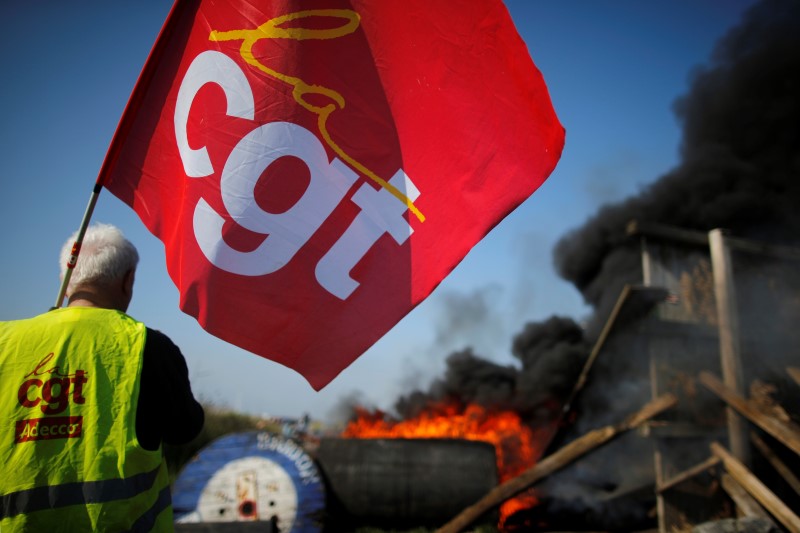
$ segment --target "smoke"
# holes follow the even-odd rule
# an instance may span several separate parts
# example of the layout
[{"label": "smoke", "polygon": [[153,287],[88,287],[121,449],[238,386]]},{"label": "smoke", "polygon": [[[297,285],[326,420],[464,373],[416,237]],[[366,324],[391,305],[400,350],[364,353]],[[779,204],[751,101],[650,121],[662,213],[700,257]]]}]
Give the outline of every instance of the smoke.
[{"label": "smoke", "polygon": [[552,317],[546,321],[538,323],[529,323],[514,339],[512,346],[513,355],[522,363],[518,374],[516,394],[516,408],[535,423],[548,423],[553,421],[563,401],[570,393],[584,364],[589,348],[581,327],[571,319],[563,317]]},{"label": "smoke", "polygon": [[[704,232],[721,227],[735,236],[774,244],[799,245],[800,233],[800,96],[800,2],[765,0],[751,7],[740,25],[729,32],[716,46],[709,63],[691,74],[689,91],[673,104],[683,130],[679,164],[634,197],[602,208],[585,224],[562,238],[555,248],[555,263],[560,276],[573,283],[596,312],[588,322],[587,336],[594,339],[624,285],[642,282],[639,244],[625,239],[626,225],[632,220]],[[765,263],[762,257],[734,257],[739,316],[743,332],[743,366],[748,380],[767,374],[780,381],[800,342],[795,326],[800,310],[796,295],[800,293],[796,264]],[[552,494],[590,502],[652,482],[653,469],[632,468],[645,464],[641,443],[629,437],[594,453],[591,462],[570,468],[544,486]],[[585,391],[575,431],[579,434],[611,413],[625,413],[625,408],[613,403],[627,400],[629,406],[641,405],[650,392],[647,368],[629,369],[606,367],[602,357],[594,369],[592,378],[603,385]],[[596,488],[597,479],[615,484],[614,491]],[[783,397],[782,405],[797,405],[797,398]],[[632,365],[646,365],[647,356],[628,362]]]},{"label": "smoke", "polygon": [[497,407],[509,407],[516,388],[516,371],[513,367],[500,365],[477,356],[469,348],[450,355],[446,361],[446,370],[444,376],[435,380],[426,392],[419,390],[403,396],[396,402],[395,409],[404,418],[413,418],[430,405],[446,400],[465,404],[474,403]]},{"label": "smoke", "polygon": [[[527,324],[513,339],[513,354],[519,364],[504,366],[485,360],[473,348],[463,347],[447,358],[445,373],[426,389],[415,390],[397,400],[396,409],[401,416],[413,416],[427,404],[445,399],[519,410],[532,424],[552,421],[570,391],[605,318],[625,285],[642,283],[640,244],[626,237],[626,227],[632,219],[704,232],[722,227],[738,237],[788,245],[800,245],[800,116],[800,1],[762,0],[748,11],[740,24],[720,40],[707,65],[691,73],[689,91],[675,102],[674,111],[683,129],[679,165],[630,198],[603,207],[582,226],[565,235],[555,247],[555,264],[560,275],[575,286],[595,312],[583,326],[568,318],[554,317],[543,322]],[[604,368],[602,360],[596,365],[597,379],[611,376],[603,390],[587,393],[592,403],[579,415],[594,426],[611,412],[630,412],[650,395],[645,357],[629,363],[642,378],[639,382],[613,377],[621,368]],[[448,315],[448,335],[469,332],[472,320],[489,320],[490,303],[480,298],[470,306],[454,298],[451,310],[462,315]],[[635,470],[619,457],[588,477],[606,481],[609,466],[625,473]],[[770,316],[754,304],[748,308],[754,325]],[[776,277],[765,276],[763,267],[755,266],[751,270],[762,275],[761,285],[768,288]],[[800,304],[795,298],[773,306],[788,306],[797,318]],[[791,322],[774,321],[764,329],[788,326]],[[800,289],[800,282],[789,279],[793,289]],[[751,291],[742,290],[742,298],[750,298]],[[780,298],[782,289],[770,289]],[[653,475],[651,467],[641,478]]]},{"label": "smoke", "polygon": [[353,418],[354,414],[361,410],[373,411],[376,410],[375,406],[367,399],[363,392],[357,391],[353,391],[348,394],[339,398],[335,405],[331,408],[327,414],[328,418],[331,423],[344,425]]},{"label": "smoke", "polygon": [[551,422],[560,405],[557,399],[566,397],[580,372],[589,348],[580,326],[571,319],[563,317],[553,317],[541,323],[530,323],[513,339],[512,352],[520,365],[500,365],[477,355],[469,348],[451,354],[446,361],[446,368],[443,376],[434,380],[427,391],[418,390],[403,396],[396,402],[395,409],[404,418],[413,417],[428,406],[445,401],[453,401],[465,404],[473,403],[496,409],[513,409],[525,417],[529,422],[537,425]]},{"label": "smoke", "polygon": [[709,64],[691,74],[690,91],[675,103],[674,110],[682,126],[681,162],[676,168],[656,181],[637,196],[603,208],[583,226],[566,235],[555,248],[555,263],[561,276],[575,285],[602,317],[622,285],[641,279],[638,250],[622,242],[627,222],[634,219],[702,231],[723,227],[739,237],[796,245],[800,234],[800,216],[796,207],[800,194],[800,97],[800,3],[766,0],[754,6],[746,15],[742,24],[729,32],[716,46]]},{"label": "smoke", "polygon": [[496,344],[498,339],[508,335],[503,318],[503,314],[498,304],[502,297],[502,288],[498,286],[486,286],[467,294],[450,291],[442,293],[438,301],[441,306],[436,312],[434,320],[435,337],[431,351],[440,354],[450,351],[463,349],[470,346],[479,351],[490,351]]},{"label": "smoke", "polygon": [[673,108],[682,126],[681,160],[678,166],[640,191],[639,195],[603,207],[582,226],[565,235],[557,244],[554,259],[558,273],[577,288],[595,312],[582,327],[570,319],[555,317],[540,323],[527,324],[513,339],[513,354],[519,366],[502,366],[480,357],[489,342],[496,345],[504,328],[497,305],[497,288],[482,289],[468,295],[446,294],[437,326],[436,350],[451,349],[443,376],[435,380],[427,390],[413,391],[397,400],[396,409],[403,416],[412,416],[425,404],[447,398],[499,407],[512,406],[535,420],[547,419],[569,391],[600,328],[625,284],[642,283],[639,245],[626,237],[625,227],[633,219],[701,231],[724,227],[739,237],[797,245],[800,235],[800,126],[800,1],[764,0],[750,9],[740,24],[719,41],[708,64],[690,73],[690,91],[676,101]]}]

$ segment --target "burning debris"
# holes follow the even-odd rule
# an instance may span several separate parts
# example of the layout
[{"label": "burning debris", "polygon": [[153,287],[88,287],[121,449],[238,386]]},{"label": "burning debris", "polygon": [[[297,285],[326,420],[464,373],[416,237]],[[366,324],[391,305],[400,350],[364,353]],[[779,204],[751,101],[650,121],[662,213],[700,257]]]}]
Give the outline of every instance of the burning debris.
[{"label": "burning debris", "polygon": [[[427,410],[419,412],[415,417],[394,421],[381,412],[359,412],[357,418],[350,422],[342,434],[346,438],[371,439],[418,439],[422,438],[435,439],[443,438],[476,441],[489,443],[494,446],[497,464],[498,480],[504,482],[518,475],[538,459],[542,451],[539,446],[544,440],[533,428],[523,422],[517,412],[489,410],[477,404],[459,405],[452,403],[443,403],[429,406]],[[528,508],[537,502],[532,495],[523,495],[517,499],[510,500],[503,505],[500,511],[500,523],[520,508]]]},{"label": "burning debris", "polygon": [[611,440],[619,434],[637,427],[661,412],[674,406],[677,400],[674,395],[668,394],[654,400],[620,423],[600,428],[586,434],[515,477],[507,480],[499,485],[483,498],[465,510],[437,531],[440,533],[456,533],[469,525],[493,506],[516,494],[595,448]]},{"label": "burning debris", "polygon": [[[768,390],[776,406],[798,406],[798,389],[790,377],[798,375],[796,354],[800,343],[800,280],[797,257],[772,253],[771,246],[800,246],[800,156],[800,2],[763,0],[719,42],[708,65],[693,72],[689,92],[675,103],[675,111],[684,128],[680,163],[635,197],[604,207],[584,225],[562,238],[555,251],[555,261],[561,277],[573,283],[595,312],[584,327],[563,316],[528,325],[514,338],[513,353],[518,365],[503,366],[484,359],[468,348],[449,356],[444,374],[425,389],[399,397],[394,408],[401,418],[391,428],[433,416],[442,405],[454,406],[453,424],[471,409],[514,414],[535,435],[533,461],[537,460],[561,422],[562,406],[573,399],[575,386],[589,372],[596,385],[582,392],[571,433],[561,434],[560,445],[665,391],[675,391],[682,399],[675,411],[647,428],[658,447],[654,458],[651,443],[632,433],[593,455],[592,466],[566,469],[542,489],[554,508],[574,500],[578,509],[608,505],[617,497],[644,491],[658,495],[661,524],[694,523],[692,513],[681,515],[686,489],[709,491],[703,482],[722,459],[723,452],[711,452],[707,441],[726,431],[723,402],[699,383],[697,376],[704,371],[719,373],[720,332],[731,326],[720,319],[720,278],[709,251],[709,230],[724,228],[742,246],[729,249],[735,268],[737,326],[732,330],[748,385],[756,379],[756,399]],[[644,282],[645,288],[662,290],[665,296],[623,319],[613,312],[622,293]],[[656,521],[650,498],[638,511]],[[789,409],[779,416],[795,424],[800,414]],[[719,491],[702,501],[721,503]]]},{"label": "burning debris", "polygon": [[416,391],[400,398],[395,405],[397,411],[403,418],[413,418],[420,412],[444,401],[462,404],[474,403],[491,409],[514,410],[529,424],[540,426],[552,423],[563,400],[569,392],[580,370],[588,352],[589,344],[584,338],[582,328],[571,319],[563,317],[553,317],[544,322],[528,324],[513,340],[513,355],[520,362],[519,367],[500,365],[477,356],[469,349],[454,353],[447,358],[447,366],[444,376],[434,381],[427,392]]}]

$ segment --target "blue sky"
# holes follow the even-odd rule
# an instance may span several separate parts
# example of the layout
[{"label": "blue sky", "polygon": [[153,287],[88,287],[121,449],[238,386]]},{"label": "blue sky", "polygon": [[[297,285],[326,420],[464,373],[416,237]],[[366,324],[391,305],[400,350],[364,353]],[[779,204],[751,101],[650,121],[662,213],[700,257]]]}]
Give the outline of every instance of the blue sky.
[{"label": "blue sky", "polygon": [[[524,323],[558,314],[580,319],[590,312],[575,289],[554,274],[551,250],[560,237],[579,226],[603,204],[625,199],[676,165],[681,131],[672,111],[673,101],[687,90],[692,69],[706,62],[717,39],[736,23],[754,0],[505,0],[511,15],[548,85],[556,111],[568,134],[560,165],[541,188],[479,243],[433,294],[321,392],[315,392],[299,374],[212,337],[178,309],[178,294],[166,272],[163,245],[144,228],[132,210],[104,190],[92,220],[116,224],[138,246],[142,258],[129,314],[166,333],[184,350],[196,394],[205,400],[255,414],[297,416],[307,412],[318,419],[331,419],[341,404],[355,399],[368,406],[387,408],[410,387],[424,387],[442,372],[447,354],[470,345],[476,353],[501,364],[512,364],[509,345]],[[98,171],[124,107],[171,3],[156,0],[67,2],[48,0],[37,2],[0,2],[3,30],[0,34],[0,68],[4,74],[0,89],[0,242],[5,256],[0,265],[0,320],[21,318],[43,312],[53,305],[58,289],[58,249],[78,226]]]}]

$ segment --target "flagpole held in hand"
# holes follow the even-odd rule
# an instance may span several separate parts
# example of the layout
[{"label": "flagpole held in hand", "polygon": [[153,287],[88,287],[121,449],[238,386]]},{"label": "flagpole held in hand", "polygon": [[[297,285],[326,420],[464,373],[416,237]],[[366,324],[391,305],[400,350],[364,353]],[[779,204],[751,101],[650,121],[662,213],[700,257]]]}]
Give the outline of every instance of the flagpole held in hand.
[{"label": "flagpole held in hand", "polygon": [[55,303],[51,310],[57,309],[61,307],[73,271],[76,264],[84,236],[102,188],[102,184],[98,180],[93,189],[86,209],[84,214],[74,243],[67,263],[67,267],[63,277]]}]

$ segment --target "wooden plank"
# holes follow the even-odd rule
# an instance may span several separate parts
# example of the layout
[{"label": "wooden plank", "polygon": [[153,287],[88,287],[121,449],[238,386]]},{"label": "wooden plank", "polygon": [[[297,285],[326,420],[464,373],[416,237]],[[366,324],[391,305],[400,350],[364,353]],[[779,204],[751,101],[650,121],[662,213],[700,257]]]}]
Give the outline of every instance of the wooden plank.
[{"label": "wooden plank", "polygon": [[568,415],[577,396],[586,384],[590,372],[597,358],[601,352],[622,311],[629,299],[637,295],[645,294],[653,302],[663,300],[667,294],[663,289],[639,286],[625,285],[622,290],[592,349],[570,394],[563,405],[561,415],[562,419]]},{"label": "wooden plank", "polygon": [[780,421],[762,412],[749,401],[729,389],[715,376],[708,372],[700,372],[699,381],[723,400],[752,422],[777,439],[796,453],[800,455],[800,428],[793,424]]},{"label": "wooden plank", "polygon": [[688,230],[673,226],[643,222],[636,220],[632,220],[627,224],[626,231],[627,235],[632,236],[638,235],[668,241],[679,242],[686,245],[703,246],[708,246],[708,236],[706,233],[693,230]]},{"label": "wooden plank", "polygon": [[721,476],[721,483],[724,491],[728,494],[735,504],[739,512],[739,516],[763,518],[773,522],[771,518],[764,508],[729,474],[726,473]]},{"label": "wooden plank", "polygon": [[610,313],[598,338],[595,342],[569,395],[563,403],[556,422],[557,429],[548,436],[547,440],[542,443],[544,454],[549,454],[555,451],[562,443],[565,433],[572,424],[562,422],[571,420],[570,414],[575,404],[577,398],[586,385],[591,371],[606,342],[619,321],[626,322],[630,316],[640,316],[667,296],[667,292],[663,289],[647,287],[636,285],[625,285],[619,295],[614,307]]},{"label": "wooden plank", "polygon": [[752,442],[772,465],[775,469],[791,487],[792,489],[800,495],[800,480],[775,453],[764,440],[759,437],[755,432],[751,432],[750,437]]},{"label": "wooden plank", "polygon": [[[721,229],[716,229],[709,232],[709,240],[713,273],[719,332],[720,358],[723,380],[726,386],[741,395],[744,391],[740,350],[738,315],[736,307],[736,298],[730,247],[726,244],[726,238]],[[732,408],[728,406],[727,413],[730,447],[733,454],[746,464],[749,464],[749,446],[746,423]]]},{"label": "wooden plank", "polygon": [[471,506],[467,508],[438,530],[437,533],[457,533],[468,526],[486,512],[526,489],[538,481],[569,464],[590,451],[608,442],[620,434],[637,427],[649,419],[677,404],[677,398],[672,394],[666,394],[651,402],[619,424],[607,426],[591,431],[560,449],[521,474],[500,484]]},{"label": "wooden plank", "polygon": [[[642,222],[633,219],[627,224],[626,234],[630,236],[637,235],[675,242],[691,246],[703,246],[708,245],[708,235],[702,232],[666,225]],[[800,261],[800,248],[769,244],[740,238],[727,237],[728,244],[734,250],[782,259]]]},{"label": "wooden plank", "polygon": [[719,457],[713,456],[708,459],[690,468],[679,474],[660,484],[656,488],[656,492],[661,493],[717,465],[720,461]]},{"label": "wooden plank", "polygon": [[588,375],[606,340],[615,323],[621,309],[631,293],[632,287],[625,284],[609,316],[582,369],[570,394],[562,407],[562,418],[566,417],[571,409],[575,399],[586,383]]},{"label": "wooden plank", "polygon": [[795,381],[799,386],[800,384],[800,368],[794,367],[787,367],[787,371],[789,374]]},{"label": "wooden plank", "polygon": [[800,533],[800,518],[795,514],[737,459],[727,450],[715,441],[710,446],[712,453],[721,459],[726,469],[735,480],[785,527],[792,533]]},{"label": "wooden plank", "polygon": [[737,251],[744,252],[781,259],[796,261],[800,261],[800,249],[793,247],[769,244],[756,241],[742,239],[740,238],[728,237],[729,246]]}]

